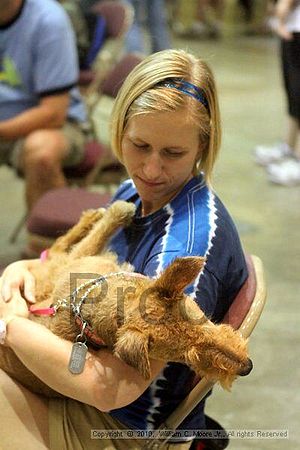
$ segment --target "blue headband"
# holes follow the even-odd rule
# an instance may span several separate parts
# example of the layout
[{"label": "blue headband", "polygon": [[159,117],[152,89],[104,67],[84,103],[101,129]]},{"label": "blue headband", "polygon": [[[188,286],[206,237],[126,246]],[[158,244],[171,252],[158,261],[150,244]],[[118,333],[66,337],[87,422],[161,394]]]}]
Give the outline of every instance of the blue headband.
[{"label": "blue headband", "polygon": [[207,99],[204,93],[203,89],[202,89],[191,83],[179,78],[170,78],[158,84],[165,87],[177,89],[177,90],[182,92],[194,98],[198,101],[205,106],[205,107],[209,112],[209,107]]}]

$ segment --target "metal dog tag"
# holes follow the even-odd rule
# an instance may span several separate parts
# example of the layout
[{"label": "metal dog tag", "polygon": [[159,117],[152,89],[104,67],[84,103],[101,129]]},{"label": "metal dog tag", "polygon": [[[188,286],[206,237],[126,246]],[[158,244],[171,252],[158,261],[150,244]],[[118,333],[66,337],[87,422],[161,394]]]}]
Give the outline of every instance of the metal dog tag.
[{"label": "metal dog tag", "polygon": [[78,374],[82,373],[83,370],[85,365],[86,356],[88,348],[83,342],[75,342],[73,345],[68,368],[70,372],[74,374]]}]

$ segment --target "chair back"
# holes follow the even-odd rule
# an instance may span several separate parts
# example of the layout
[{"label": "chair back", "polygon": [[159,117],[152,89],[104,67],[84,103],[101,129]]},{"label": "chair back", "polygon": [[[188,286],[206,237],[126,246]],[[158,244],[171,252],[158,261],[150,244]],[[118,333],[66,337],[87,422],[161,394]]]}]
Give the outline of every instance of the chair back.
[{"label": "chair back", "polygon": [[124,39],[127,32],[133,23],[134,13],[133,7],[129,3],[116,0],[104,0],[94,5],[91,9],[92,12],[105,20],[105,39],[95,58],[91,68],[80,71],[79,84],[81,87],[81,92],[84,94],[87,88],[89,92],[95,90],[119,56],[123,49]]},{"label": "chair back", "polygon": [[96,91],[92,92],[87,98],[89,117],[95,139],[103,144],[108,148],[110,147],[110,119],[112,110],[116,96],[124,81],[128,75],[137,64],[142,61],[143,55],[136,53],[129,53],[122,56],[118,62],[111,68],[99,85]]},{"label": "chair back", "polygon": [[[265,305],[266,297],[266,287],[262,262],[259,257],[252,255],[246,255],[246,260],[249,276],[232,303],[222,322],[230,325],[241,333],[245,339],[249,337],[257,323]],[[208,381],[205,377],[197,380],[193,389],[188,395],[161,426],[158,430],[176,430],[183,421],[204,398],[215,384],[213,381]],[[163,440],[153,439],[146,442],[143,448],[148,450],[153,449],[162,449],[169,438]]]},{"label": "chair back", "polygon": [[98,14],[105,19],[107,34],[108,37],[115,38],[119,38],[123,36],[127,31],[132,22],[133,18],[133,13],[131,8],[129,4],[125,3],[115,0],[104,0],[97,3],[91,9],[93,13]]},{"label": "chair back", "polygon": [[101,94],[114,98],[116,98],[118,92],[124,81],[128,75],[133,69],[136,66],[142,61],[143,55],[136,53],[127,53],[121,57],[121,58],[109,72],[99,87]]},{"label": "chair back", "polygon": [[246,261],[249,275],[247,279],[234,300],[224,317],[222,322],[230,325],[237,330],[246,338],[250,336],[262,312],[266,299],[266,285],[264,277],[263,265],[261,259],[254,255],[246,255]]},{"label": "chair back", "polygon": [[136,53],[129,53],[124,55],[110,70],[104,78],[96,91],[90,94],[86,98],[86,102],[88,109],[90,129],[90,138],[85,147],[85,155],[83,161],[77,166],[68,168],[64,170],[65,174],[68,178],[69,182],[81,186],[88,186],[93,183],[110,184],[119,184],[126,176],[126,171],[113,154],[110,145],[110,118],[115,98],[126,77],[137,64],[142,61],[143,55]]}]

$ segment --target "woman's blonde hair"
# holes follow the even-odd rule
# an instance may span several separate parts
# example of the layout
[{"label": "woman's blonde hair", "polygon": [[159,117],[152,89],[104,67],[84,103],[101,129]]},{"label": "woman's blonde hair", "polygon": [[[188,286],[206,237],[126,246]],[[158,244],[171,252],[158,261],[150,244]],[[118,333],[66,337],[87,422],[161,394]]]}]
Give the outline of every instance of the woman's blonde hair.
[{"label": "woman's blonde hair", "polygon": [[[221,128],[218,102],[215,83],[213,75],[207,64],[186,51],[170,49],[155,53],[146,58],[132,70],[123,84],[117,96],[112,113],[111,131],[112,135],[112,149],[122,163],[122,139],[129,119],[135,115],[148,113],[174,111],[184,109],[188,120],[193,121],[199,128],[199,140],[201,147],[201,158],[197,163],[194,170],[194,175],[203,170],[207,184],[211,184],[212,172],[219,151],[221,138]],[[169,87],[167,83],[162,83],[172,79],[178,79],[192,84],[201,90],[206,100],[207,105],[182,90]]]}]

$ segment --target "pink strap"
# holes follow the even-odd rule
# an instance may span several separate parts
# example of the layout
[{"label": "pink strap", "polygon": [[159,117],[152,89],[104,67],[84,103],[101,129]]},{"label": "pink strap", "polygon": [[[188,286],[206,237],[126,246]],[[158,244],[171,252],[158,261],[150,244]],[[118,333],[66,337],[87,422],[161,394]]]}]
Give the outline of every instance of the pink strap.
[{"label": "pink strap", "polygon": [[50,250],[46,249],[42,251],[40,255],[40,260],[43,262],[45,262],[48,258],[49,251]]},{"label": "pink strap", "polygon": [[35,315],[54,315],[56,311],[54,307],[40,308],[33,309],[35,305],[31,305],[29,308],[30,313],[34,314]]}]

